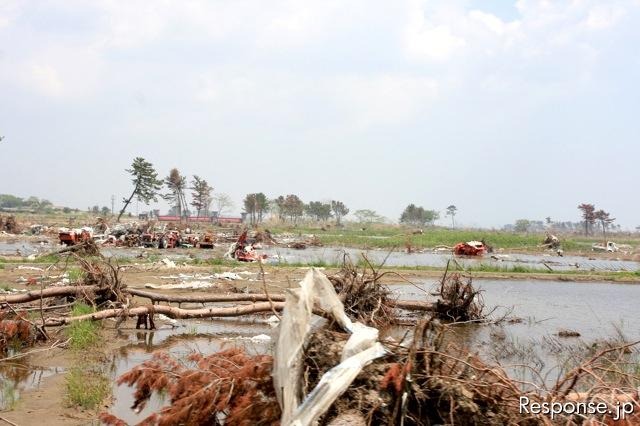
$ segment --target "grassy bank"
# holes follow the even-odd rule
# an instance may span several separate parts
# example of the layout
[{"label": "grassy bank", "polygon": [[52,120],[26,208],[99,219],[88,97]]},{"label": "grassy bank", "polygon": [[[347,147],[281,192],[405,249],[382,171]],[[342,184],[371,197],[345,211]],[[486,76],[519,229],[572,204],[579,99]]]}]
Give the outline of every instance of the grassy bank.
[{"label": "grassy bank", "polygon": [[[104,366],[102,362],[100,346],[102,342],[100,331],[100,322],[88,321],[75,321],[69,325],[66,331],[70,339],[70,346],[74,352],[75,364],[68,372],[66,378],[66,398],[68,405],[90,410],[97,409],[104,400],[109,397],[111,390],[110,380],[104,370]],[[78,316],[88,314],[94,311],[92,307],[82,303],[76,303],[72,310],[72,316]]]}]

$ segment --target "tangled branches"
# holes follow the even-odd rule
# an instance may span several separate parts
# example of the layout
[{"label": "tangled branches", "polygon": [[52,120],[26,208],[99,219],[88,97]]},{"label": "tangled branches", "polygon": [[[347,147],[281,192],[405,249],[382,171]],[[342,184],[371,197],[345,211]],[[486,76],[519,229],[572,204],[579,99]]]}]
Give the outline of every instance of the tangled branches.
[{"label": "tangled branches", "polygon": [[[236,426],[241,425],[279,425],[280,409],[276,401],[271,375],[272,357],[265,355],[249,356],[241,349],[230,349],[207,356],[194,353],[187,358],[196,365],[187,367],[166,353],[158,353],[150,360],[145,362],[119,378],[118,383],[136,387],[134,409],[143,409],[153,392],[167,392],[172,404],[147,418],[140,424],[147,425],[201,424]],[[103,422],[112,425],[120,425],[119,420],[112,415],[104,414],[100,417]]]},{"label": "tangled branches", "polygon": [[380,279],[384,274],[379,273],[364,256],[364,259],[368,266],[360,270],[345,257],[342,269],[338,274],[329,277],[344,305],[345,311],[351,318],[367,324],[379,327],[391,324],[395,318],[395,310],[389,302],[391,293],[388,287],[381,283]]},{"label": "tangled branches", "polygon": [[435,312],[437,317],[442,320],[456,322],[474,321],[483,318],[483,314],[484,306],[480,297],[480,292],[473,287],[471,277],[464,278],[458,273],[454,273],[448,276],[446,271],[440,283],[440,288],[438,294],[439,298],[436,303]]},{"label": "tangled branches", "polygon": [[93,300],[88,300],[96,305],[101,305],[107,302],[123,302],[127,299],[123,293],[125,286],[120,277],[120,267],[112,262],[110,259],[98,258],[87,258],[74,254],[75,259],[79,265],[82,272],[82,285],[89,286],[97,286],[102,296]]},{"label": "tangled branches", "polygon": [[15,216],[11,215],[4,219],[0,216],[0,230],[10,234],[16,234],[20,233],[21,229],[16,220]]},{"label": "tangled branches", "polygon": [[39,334],[31,322],[27,321],[19,312],[14,318],[9,319],[7,314],[0,314],[0,355],[5,355],[11,350],[18,351],[24,347],[33,345],[38,338]]}]

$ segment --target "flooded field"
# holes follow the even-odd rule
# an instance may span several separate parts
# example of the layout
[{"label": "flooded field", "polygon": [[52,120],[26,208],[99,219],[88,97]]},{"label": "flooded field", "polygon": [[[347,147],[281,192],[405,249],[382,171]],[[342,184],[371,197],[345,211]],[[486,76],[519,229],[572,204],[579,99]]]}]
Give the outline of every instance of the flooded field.
[{"label": "flooded field", "polygon": [[[268,262],[272,264],[317,264],[322,263],[332,265],[341,264],[346,253],[352,260],[357,261],[363,253],[375,264],[384,264],[390,267],[426,267],[443,268],[453,256],[449,253],[420,252],[416,253],[406,253],[401,251],[369,250],[350,248],[322,247],[309,247],[303,250],[278,247],[268,247],[257,251],[269,255]],[[507,269],[517,267],[523,267],[545,271],[575,271],[616,272],[621,271],[632,272],[640,270],[640,262],[597,257],[575,256],[568,255],[561,257],[554,254],[531,254],[502,252],[478,257],[455,257],[456,261],[464,267],[475,268],[485,266]],[[153,249],[104,247],[100,250],[106,256],[127,259],[152,255],[165,257],[175,261],[185,261],[191,259],[204,259],[214,257],[221,257],[223,250],[168,249],[162,250]],[[50,244],[24,241],[0,242],[0,256],[20,254],[24,256],[49,252],[55,247]]]},{"label": "flooded field", "polygon": [[[324,262],[328,264],[341,264],[345,253],[353,260],[359,259],[362,252],[375,264],[384,264],[391,267],[411,267],[422,266],[443,268],[452,257],[451,253],[440,253],[426,252],[418,253],[390,252],[382,250],[375,250],[365,251],[358,249],[322,247],[311,247],[304,250],[299,250],[284,248],[274,248],[264,249],[265,253],[273,257],[275,262],[298,264],[312,264],[316,262]],[[519,254],[501,253],[479,257],[455,257],[456,261],[465,267],[483,265],[503,267],[523,266],[543,270],[551,270],[565,271],[570,270],[593,271],[637,271],[640,267],[640,263],[632,261],[601,259],[596,259],[579,256],[570,256]]]}]

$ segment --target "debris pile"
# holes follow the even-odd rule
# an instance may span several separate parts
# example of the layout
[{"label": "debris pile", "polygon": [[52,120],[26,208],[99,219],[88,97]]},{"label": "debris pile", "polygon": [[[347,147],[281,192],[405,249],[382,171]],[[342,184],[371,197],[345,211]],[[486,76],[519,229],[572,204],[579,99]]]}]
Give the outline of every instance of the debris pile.
[{"label": "debris pile", "polygon": [[74,229],[64,228],[60,228],[58,235],[59,240],[61,245],[71,246],[85,242],[93,239],[93,235],[94,231],[92,227],[84,227],[82,228]]},{"label": "debris pile", "polygon": [[370,268],[365,268],[361,271],[345,258],[341,271],[329,278],[344,305],[347,315],[364,323],[377,326],[385,326],[393,323],[396,316],[395,308],[391,303],[391,290],[380,282],[381,274],[369,264]]},{"label": "debris pile", "polygon": [[26,346],[30,346],[35,342],[38,335],[33,325],[29,322],[19,313],[14,313],[11,316],[7,313],[0,312],[0,355],[3,356],[12,351],[17,351]]},{"label": "debris pile", "polygon": [[470,241],[466,242],[461,242],[455,245],[453,249],[454,254],[460,256],[481,256],[490,251],[489,247],[482,241]]},{"label": "debris pile", "polygon": [[0,215],[0,232],[3,232],[11,234],[17,234],[21,232],[21,229],[16,220],[15,216],[11,215],[4,219]]},{"label": "debris pile", "polygon": [[617,252],[621,249],[617,246],[617,244],[611,241],[606,241],[606,245],[595,243],[592,246],[592,251],[605,252],[614,253],[612,252]]},{"label": "debris pile", "polygon": [[232,244],[226,254],[226,257],[244,262],[250,262],[261,261],[267,258],[267,256],[258,254],[255,250],[255,243],[250,243],[248,240],[248,232],[246,229],[238,238],[236,242]]},{"label": "debris pile", "polygon": [[445,321],[458,322],[478,321],[484,318],[484,305],[479,291],[473,287],[471,277],[463,277],[460,273],[455,273],[448,275],[446,272],[441,281],[435,308],[435,313],[438,318]]}]

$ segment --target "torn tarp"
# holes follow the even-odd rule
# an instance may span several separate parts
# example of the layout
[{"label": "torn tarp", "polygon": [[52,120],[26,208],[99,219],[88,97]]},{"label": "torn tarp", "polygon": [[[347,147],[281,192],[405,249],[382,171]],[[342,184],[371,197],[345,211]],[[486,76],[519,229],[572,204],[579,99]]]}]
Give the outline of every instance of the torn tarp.
[{"label": "torn tarp", "polygon": [[[274,357],[274,383],[278,400],[282,410],[282,425],[309,425],[316,421],[349,386],[365,365],[374,359],[384,355],[386,351],[378,341],[378,330],[359,323],[354,323],[345,315],[344,307],[331,283],[324,274],[315,269],[311,269],[300,283],[300,288],[291,290],[287,294]],[[314,305],[331,315],[341,327],[352,334],[343,349],[342,362],[324,374],[315,389],[300,403],[303,398],[301,385],[302,381],[301,372],[303,350],[311,328],[311,318]]]}]

